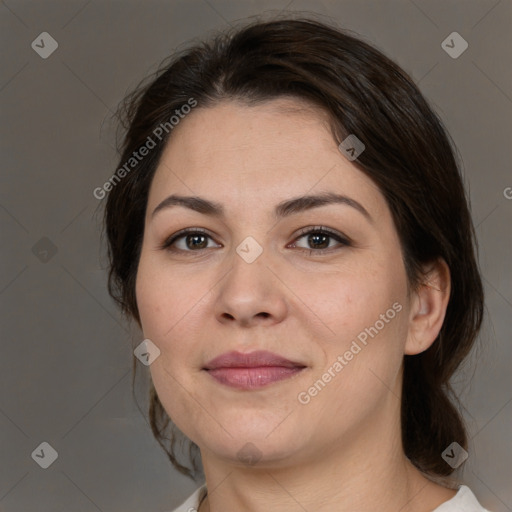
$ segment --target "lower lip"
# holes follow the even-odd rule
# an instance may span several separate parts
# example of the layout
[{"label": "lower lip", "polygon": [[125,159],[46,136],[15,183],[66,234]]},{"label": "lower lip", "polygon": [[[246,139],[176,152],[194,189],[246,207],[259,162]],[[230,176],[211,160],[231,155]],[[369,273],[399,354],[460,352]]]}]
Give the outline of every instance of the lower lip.
[{"label": "lower lip", "polygon": [[240,389],[256,389],[272,383],[287,379],[301,372],[305,368],[293,367],[295,368],[284,367],[268,367],[235,368],[220,368],[207,370],[210,375],[219,382],[228,386]]}]

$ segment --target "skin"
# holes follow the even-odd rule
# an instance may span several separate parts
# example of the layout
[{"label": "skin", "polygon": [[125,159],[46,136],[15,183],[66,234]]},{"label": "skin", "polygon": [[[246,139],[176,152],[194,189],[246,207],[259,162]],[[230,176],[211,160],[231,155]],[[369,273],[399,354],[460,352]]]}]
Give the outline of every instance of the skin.
[{"label": "skin", "polygon": [[[294,99],[281,98],[251,107],[229,100],[208,108],[197,107],[173,131],[150,188],[136,292],[143,334],[159,347],[161,354],[150,366],[152,379],[162,404],[176,425],[200,447],[209,494],[199,511],[332,511],[427,512],[453,497],[456,492],[427,480],[404,456],[400,438],[400,404],[403,355],[424,352],[436,338],[444,319],[451,282],[446,264],[442,260],[428,267],[428,284],[414,290],[408,285],[398,236],[386,200],[374,183],[340,152],[328,128],[326,114]],[[219,383],[202,369],[209,360],[228,351],[269,350],[308,367],[293,377],[253,391],[235,389]],[[309,389],[365,329],[371,326],[397,302],[403,307],[307,405],[298,402],[298,394]],[[276,220],[273,207],[283,200],[326,191],[339,193],[358,201],[371,216],[370,220],[350,205],[329,204]],[[179,206],[163,209],[152,217],[153,209],[170,194],[202,197],[224,204],[225,216],[216,218]],[[205,228],[209,235],[195,243],[182,237],[173,244],[177,252],[160,248],[166,239],[183,228]],[[312,240],[298,233],[301,228],[325,226],[352,240],[348,246],[332,238]],[[235,250],[250,235],[264,251],[253,263],[247,263]],[[247,464],[237,455],[245,445],[256,461]]]}]

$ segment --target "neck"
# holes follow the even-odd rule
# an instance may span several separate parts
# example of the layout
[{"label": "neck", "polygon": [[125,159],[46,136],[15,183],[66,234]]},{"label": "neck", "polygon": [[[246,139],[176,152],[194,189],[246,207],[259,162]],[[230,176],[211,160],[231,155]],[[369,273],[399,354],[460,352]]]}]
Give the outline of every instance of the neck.
[{"label": "neck", "polygon": [[242,510],[254,512],[311,510],[322,512],[363,510],[385,512],[426,512],[432,510],[452,497],[455,493],[425,478],[404,455],[401,442],[399,416],[399,403],[395,396],[390,399],[398,402],[392,405],[396,414],[389,414],[389,408],[383,407],[379,415],[338,440],[320,451],[277,463],[263,460],[248,468],[219,458],[210,452],[202,451],[203,464],[209,495],[200,507],[200,512],[222,512],[228,510]]}]

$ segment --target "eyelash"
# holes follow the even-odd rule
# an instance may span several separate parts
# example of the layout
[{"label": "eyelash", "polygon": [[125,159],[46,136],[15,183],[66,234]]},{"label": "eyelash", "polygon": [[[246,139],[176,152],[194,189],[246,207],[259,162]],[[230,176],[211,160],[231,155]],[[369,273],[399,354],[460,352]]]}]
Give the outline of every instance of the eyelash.
[{"label": "eyelash", "polygon": [[[322,249],[310,249],[298,248],[304,251],[308,251],[310,256],[315,255],[321,255],[332,252],[334,250],[338,250],[345,246],[351,246],[351,241],[342,234],[332,230],[323,226],[316,226],[312,228],[302,228],[293,243],[307,235],[314,234],[323,234],[338,241],[342,246]],[[172,245],[178,240],[189,235],[204,235],[210,238],[212,238],[210,234],[205,230],[201,228],[188,229],[188,228],[176,233],[164,241],[159,247],[159,249],[177,253],[190,252],[200,252],[207,249],[189,250],[185,250],[172,248]]]}]

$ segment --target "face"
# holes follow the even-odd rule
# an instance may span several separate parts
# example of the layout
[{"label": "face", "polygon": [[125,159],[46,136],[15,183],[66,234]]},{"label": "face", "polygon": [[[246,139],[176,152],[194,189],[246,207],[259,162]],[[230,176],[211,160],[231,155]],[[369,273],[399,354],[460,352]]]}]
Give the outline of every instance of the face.
[{"label": "face", "polygon": [[[247,455],[269,465],[294,463],[317,456],[324,449],[354,441],[357,435],[396,409],[401,366],[408,329],[408,288],[398,236],[384,197],[375,184],[341,153],[332,137],[324,114],[290,99],[277,99],[252,108],[232,101],[203,109],[199,106],[175,128],[163,154],[149,192],[144,236],[136,284],[136,296],[144,335],[162,351],[149,369],[160,400],[172,420],[203,451],[237,464]],[[241,359],[243,368],[232,368],[233,360],[210,364],[214,358],[233,351],[243,355],[265,350],[292,363],[276,360]],[[215,215],[211,208],[161,202],[172,195],[199,197],[220,207]],[[333,194],[343,197],[337,202],[292,201],[300,197]]]}]

